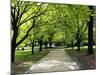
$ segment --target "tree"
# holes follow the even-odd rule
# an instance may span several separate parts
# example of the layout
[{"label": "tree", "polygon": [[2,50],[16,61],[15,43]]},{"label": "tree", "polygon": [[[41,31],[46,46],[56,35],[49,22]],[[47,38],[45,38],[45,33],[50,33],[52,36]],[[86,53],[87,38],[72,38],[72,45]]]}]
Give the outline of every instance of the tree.
[{"label": "tree", "polygon": [[94,8],[93,6],[89,6],[90,12],[91,10],[90,17],[90,21],[88,27],[88,53],[89,55],[93,54],[93,26],[94,22],[93,24],[94,21],[93,20]]},{"label": "tree", "polygon": [[58,15],[59,16],[58,19],[59,17],[58,21],[59,19],[62,24],[62,27],[64,27],[63,30],[65,30],[66,39],[69,39],[70,40],[72,44],[72,49],[73,47],[73,41],[76,40],[78,50],[77,48],[77,51],[80,51],[80,43],[83,42],[81,41],[86,39],[87,31],[87,27],[88,23],[87,23],[89,19],[89,11],[88,6],[84,6],[74,5],[62,5],[62,7],[60,7]]},{"label": "tree", "polygon": [[87,29],[87,25],[86,24],[84,28],[83,26],[85,25],[83,25],[80,27],[78,26],[75,38],[76,38],[77,44],[76,42],[77,46],[77,51],[80,51],[80,43],[84,40],[88,38],[84,37],[88,34],[86,33],[85,33]]},{"label": "tree", "polygon": [[44,35],[45,37],[46,32],[44,28],[45,27],[40,27],[38,30],[37,38],[40,46],[39,49],[39,51],[42,51],[43,41]]},{"label": "tree", "polygon": [[[42,10],[42,6],[43,4],[38,5],[37,3],[28,2],[22,1],[13,0],[11,6],[11,23],[13,34],[12,33],[13,37],[12,35],[11,46],[11,62],[14,63],[15,49],[15,48],[21,44],[28,36],[29,33],[35,25],[36,20],[36,16],[37,17],[44,14],[47,10],[47,8],[43,9]],[[16,42],[17,39],[19,34],[18,35],[19,29],[22,25],[23,27],[23,24],[31,20],[32,19],[34,19],[33,25],[31,25],[29,29],[28,28],[25,34],[20,40]]]}]

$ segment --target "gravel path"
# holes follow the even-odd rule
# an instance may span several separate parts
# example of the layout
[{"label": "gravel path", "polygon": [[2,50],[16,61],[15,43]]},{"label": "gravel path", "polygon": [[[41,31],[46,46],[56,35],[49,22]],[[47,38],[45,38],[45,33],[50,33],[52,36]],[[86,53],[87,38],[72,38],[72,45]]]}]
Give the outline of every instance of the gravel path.
[{"label": "gravel path", "polygon": [[72,59],[70,56],[68,56],[64,50],[65,49],[55,49],[51,51],[50,52],[50,53],[46,56],[40,60],[40,61],[35,64],[31,65],[33,66],[25,73],[32,73],[47,72],[51,72],[64,71],[79,70],[80,68],[80,64],[78,64],[73,60]]}]

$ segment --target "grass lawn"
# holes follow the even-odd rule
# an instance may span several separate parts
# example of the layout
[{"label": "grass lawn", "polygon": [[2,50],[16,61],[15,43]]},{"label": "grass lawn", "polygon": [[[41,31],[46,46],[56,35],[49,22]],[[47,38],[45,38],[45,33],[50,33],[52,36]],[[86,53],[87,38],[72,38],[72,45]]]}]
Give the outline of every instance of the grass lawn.
[{"label": "grass lawn", "polygon": [[69,54],[72,58],[77,60],[77,62],[81,62],[85,64],[88,70],[89,69],[95,69],[96,67],[96,47],[94,45],[93,49],[94,47],[94,54],[90,55],[87,55],[87,53],[88,47],[86,46],[83,47],[82,46],[79,52],[77,52],[77,48],[75,46],[73,50],[70,48],[66,48],[66,50],[65,50],[67,54]]},{"label": "grass lawn", "polygon": [[31,66],[33,64],[37,62],[42,58],[50,52],[45,50],[44,50],[40,52],[37,50],[35,51],[33,55],[32,56],[31,50],[27,49],[29,50],[23,50],[25,51],[20,50],[16,50],[15,58],[15,62],[12,66],[12,69],[13,73],[23,73],[28,70]]}]

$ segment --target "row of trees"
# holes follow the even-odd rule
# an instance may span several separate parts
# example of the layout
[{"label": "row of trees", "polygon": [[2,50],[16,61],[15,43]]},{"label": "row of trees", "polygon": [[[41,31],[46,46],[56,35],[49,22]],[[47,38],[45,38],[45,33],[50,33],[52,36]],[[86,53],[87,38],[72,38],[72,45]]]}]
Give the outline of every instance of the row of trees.
[{"label": "row of trees", "polygon": [[[83,41],[88,39],[88,50],[88,54],[92,54],[93,52],[93,24],[96,24],[92,22],[94,22],[95,10],[94,12],[95,8],[93,6],[89,6],[73,5],[64,5],[54,4],[40,3],[28,2],[22,1],[12,0],[11,7],[11,30],[12,34],[11,47],[11,62],[14,63],[15,52],[16,48],[24,44],[27,44],[28,42],[32,44],[32,54],[34,54],[34,48],[35,42],[37,39],[40,46],[39,52],[40,51],[42,51],[42,46],[44,42],[46,49],[47,47],[48,42],[51,48],[53,43],[62,42],[66,45],[69,43],[67,42],[71,42],[73,48],[73,43],[76,42],[77,42],[78,51],[80,51],[80,43]],[[87,37],[88,35],[88,38]]]}]

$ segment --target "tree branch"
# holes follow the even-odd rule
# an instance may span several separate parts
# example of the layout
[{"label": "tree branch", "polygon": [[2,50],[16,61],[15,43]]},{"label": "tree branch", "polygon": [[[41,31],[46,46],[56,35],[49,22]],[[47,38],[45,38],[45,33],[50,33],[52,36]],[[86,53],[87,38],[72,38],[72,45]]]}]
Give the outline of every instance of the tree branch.
[{"label": "tree branch", "polygon": [[25,35],[21,40],[16,43],[16,47],[22,43],[28,36],[29,32],[31,31],[35,24],[35,18],[33,24],[29,29],[28,29]]},{"label": "tree branch", "polygon": [[37,15],[33,16],[26,20],[22,21],[19,25],[19,26],[28,21],[32,19],[33,18],[37,17],[45,13],[46,11],[43,12]]}]

